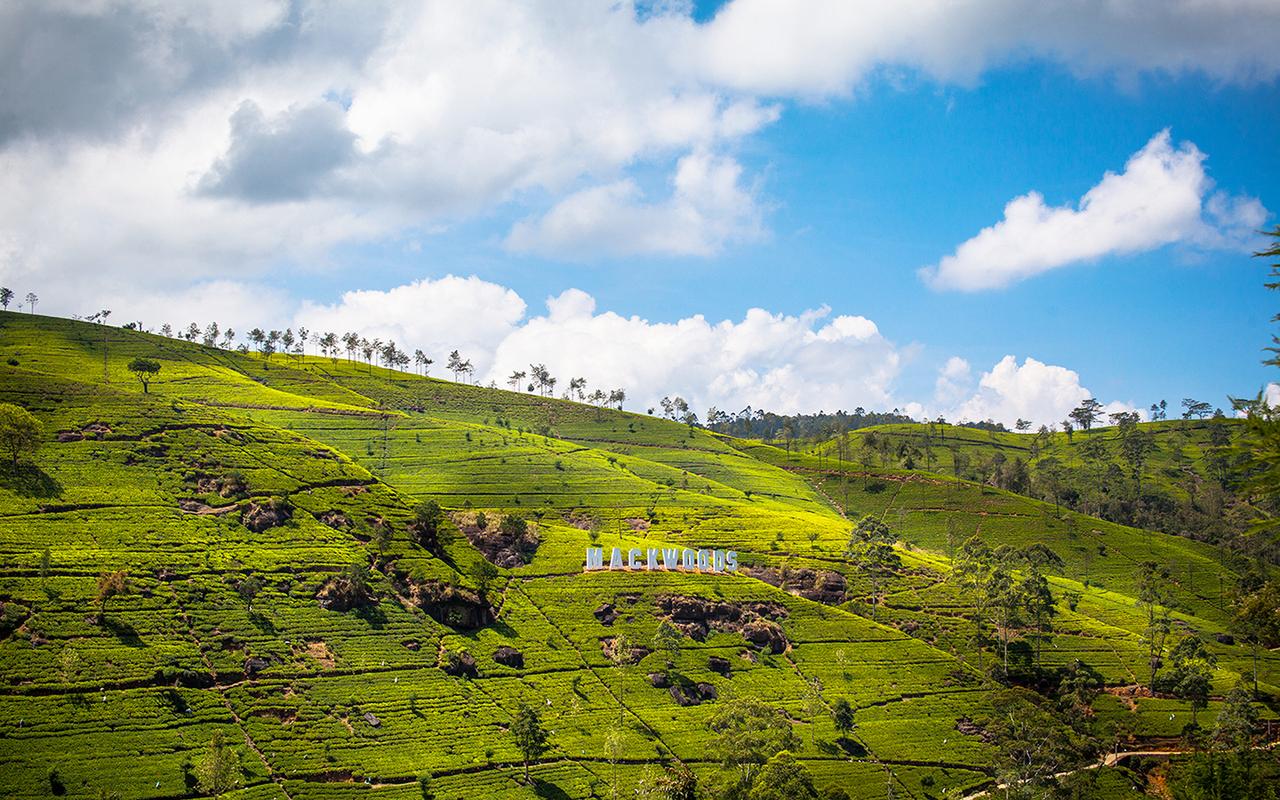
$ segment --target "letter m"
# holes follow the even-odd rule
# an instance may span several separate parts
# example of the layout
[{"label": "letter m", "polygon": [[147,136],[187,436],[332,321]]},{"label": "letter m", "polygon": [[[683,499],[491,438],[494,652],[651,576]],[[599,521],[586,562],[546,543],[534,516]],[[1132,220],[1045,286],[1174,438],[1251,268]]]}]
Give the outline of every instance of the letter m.
[{"label": "letter m", "polygon": [[585,569],[590,570],[603,569],[603,555],[601,547],[588,547],[586,550],[586,562]]}]

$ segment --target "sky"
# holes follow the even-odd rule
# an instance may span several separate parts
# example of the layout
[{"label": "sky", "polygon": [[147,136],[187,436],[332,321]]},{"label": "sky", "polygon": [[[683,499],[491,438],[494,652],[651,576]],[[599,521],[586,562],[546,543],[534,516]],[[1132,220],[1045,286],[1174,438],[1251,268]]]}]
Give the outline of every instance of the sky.
[{"label": "sky", "polygon": [[17,0],[0,6],[0,285],[39,297],[36,312],[83,317],[104,308],[155,331],[164,323],[362,332],[443,361],[458,348],[487,385],[535,362],[603,389],[625,388],[635,411],[679,393],[696,409],[801,411],[897,408],[918,417],[1054,424],[1086,396],[1119,411],[1192,396],[1218,405],[1266,389],[1280,402],[1275,370],[1261,365],[1276,303],[1262,285],[1268,265],[1252,256],[1280,219],[1280,4],[1269,0],[1207,0],[854,4],[838,0],[683,2],[201,2]]}]

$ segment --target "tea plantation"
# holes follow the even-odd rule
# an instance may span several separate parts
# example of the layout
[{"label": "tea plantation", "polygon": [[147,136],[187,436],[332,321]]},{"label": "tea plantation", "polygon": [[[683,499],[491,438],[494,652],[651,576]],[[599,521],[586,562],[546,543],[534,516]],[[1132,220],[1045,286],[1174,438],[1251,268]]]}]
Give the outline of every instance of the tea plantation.
[{"label": "tea plantation", "polygon": [[[982,724],[1008,683],[1085,664],[1101,677],[1083,712],[1117,751],[1176,749],[1193,714],[1209,727],[1232,688],[1257,681],[1261,698],[1280,696],[1280,655],[1239,642],[1231,627],[1230,590],[1251,566],[1198,541],[1084,515],[1035,498],[954,476],[951,462],[930,459],[921,472],[828,443],[788,449],[613,409],[407,374],[337,357],[244,354],[102,325],[0,312],[0,402],[24,407],[41,422],[40,448],[0,474],[0,796],[175,798],[214,793],[236,798],[614,798],[649,792],[679,763],[709,786],[724,769],[716,714],[751,697],[782,711],[796,738],[792,751],[820,791],[841,790],[850,798],[955,798],[993,787],[1002,755]],[[1052,628],[978,623],[986,612],[956,568],[972,536],[993,549],[1045,548]],[[586,547],[688,547],[737,551],[738,573],[583,571]],[[1201,641],[1211,666],[1206,708],[1172,691],[1148,691],[1152,612],[1171,615],[1164,656],[1185,636]],[[896,563],[881,575],[847,553],[852,527],[868,514],[890,529]],[[528,784],[512,727],[523,706],[538,710],[548,747],[532,760]],[[1091,771],[1093,797],[1142,797],[1146,782],[1125,765]],[[1024,440],[943,426],[953,439],[939,453],[1025,447]],[[1154,423],[1194,463],[1208,434],[1203,422]],[[1167,569],[1158,603],[1141,603],[1143,562]],[[139,357],[161,365],[146,391],[128,365]],[[1152,481],[1179,492],[1166,459],[1151,460]],[[838,730],[831,711],[843,700],[853,708],[853,728]],[[922,436],[926,426],[888,426],[882,437]],[[660,648],[662,624],[681,632],[676,647]]]}]

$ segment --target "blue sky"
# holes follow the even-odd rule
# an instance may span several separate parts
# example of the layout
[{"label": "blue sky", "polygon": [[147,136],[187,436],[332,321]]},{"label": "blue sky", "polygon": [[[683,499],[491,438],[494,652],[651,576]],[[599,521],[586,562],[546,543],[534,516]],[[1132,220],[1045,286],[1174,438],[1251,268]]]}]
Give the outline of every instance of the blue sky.
[{"label": "blue sky", "polygon": [[[921,413],[1049,421],[1090,393],[1118,407],[1192,395],[1219,403],[1276,379],[1260,362],[1276,303],[1261,286],[1266,266],[1247,252],[1262,243],[1246,229],[1275,226],[1280,205],[1280,61],[1267,44],[1280,28],[1280,14],[1228,0],[1195,8],[1174,3],[1139,25],[1144,42],[1132,45],[1104,4],[1086,4],[1064,34],[1034,10],[929,20],[907,29],[887,11],[839,21],[840,5],[798,4],[786,26],[753,1],[628,16],[612,4],[524,9],[508,30],[527,43],[503,54],[515,77],[483,75],[495,17],[413,5],[404,19],[329,19],[321,32],[292,30],[299,9],[168,21],[161,34],[209,39],[191,58],[204,72],[201,81],[160,81],[136,63],[84,64],[85,75],[115,70],[132,93],[103,110],[60,119],[19,98],[13,131],[0,130],[1,189],[30,200],[4,223],[0,279],[20,291],[39,285],[48,313],[88,313],[99,299],[151,327],[220,318],[236,324],[346,326],[440,351],[455,339],[473,350],[488,380],[531,358],[629,387],[640,406],[669,391],[734,408],[750,403],[783,410],[895,405]],[[996,237],[956,267],[962,283],[1008,251],[1013,276],[994,285],[932,288],[919,274],[1002,220],[1007,202],[1036,191],[1048,208],[1069,208],[1167,129],[1173,156],[1192,145],[1205,158],[1175,181],[1193,203],[1163,209],[1153,184],[1126,183],[1119,213],[1072,228],[1066,243],[1098,234],[1098,245],[1036,274],[1016,252],[1041,231]],[[104,37],[143,28],[145,10],[98,21]],[[19,9],[10,27],[53,30],[60,19]],[[764,309],[776,322],[757,329],[743,321],[749,309]],[[708,324],[673,337],[668,329],[699,314]],[[87,293],[105,258],[113,286]],[[1235,203],[1221,219],[1208,210],[1216,192]],[[102,229],[99,240],[78,242],[68,229]],[[938,373],[951,361],[954,390],[943,392]],[[670,368],[634,368],[636,351]],[[543,306],[570,288],[558,318]],[[42,97],[85,88],[44,86]],[[312,69],[303,80],[279,62]],[[445,285],[445,275],[478,280]]]}]

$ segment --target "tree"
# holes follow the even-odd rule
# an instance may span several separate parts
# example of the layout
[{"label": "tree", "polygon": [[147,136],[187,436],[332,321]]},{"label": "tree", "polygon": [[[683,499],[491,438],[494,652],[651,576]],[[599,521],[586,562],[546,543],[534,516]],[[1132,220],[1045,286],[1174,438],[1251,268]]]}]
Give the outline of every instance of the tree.
[{"label": "tree", "polygon": [[427,357],[424,351],[420,349],[415,349],[414,358],[415,366],[419,367],[424,377],[429,371],[430,364],[434,363],[433,359]]},{"label": "tree", "polygon": [[160,372],[161,366],[159,362],[152,359],[138,357],[133,359],[128,363],[127,368],[142,383],[144,390],[144,394],[149,392],[149,383]]},{"label": "tree", "polygon": [[240,781],[240,761],[237,752],[226,744],[221,730],[215,730],[206,751],[194,769],[198,785],[203,793],[217,796],[236,788]]},{"label": "tree", "polygon": [[896,540],[886,523],[872,515],[866,515],[859,520],[851,534],[846,550],[846,557],[869,578],[872,588],[872,618],[875,619],[881,591],[884,582],[902,562],[892,546]]},{"label": "tree", "polygon": [[574,377],[569,380],[568,388],[565,395],[566,399],[572,399],[576,397],[580,402],[585,399],[584,389],[586,386],[586,379],[583,377]]},{"label": "tree", "polygon": [[1213,405],[1204,401],[1198,401],[1193,398],[1185,398],[1180,402],[1184,410],[1182,418],[1188,420],[1194,418],[1199,419],[1203,419],[1208,416],[1213,412]]},{"label": "tree", "polygon": [[840,698],[835,703],[833,709],[833,722],[836,729],[843,736],[847,736],[856,727],[855,718],[855,711],[851,703],[846,698]]},{"label": "tree", "polygon": [[10,457],[13,466],[16,467],[20,457],[33,455],[39,447],[43,431],[43,424],[22,407],[8,403],[0,403],[0,449]]},{"label": "tree", "polygon": [[410,529],[418,543],[429,550],[437,550],[439,543],[439,527],[444,518],[444,511],[436,500],[427,500],[415,507],[413,520]]},{"label": "tree", "polygon": [[1035,666],[1039,670],[1041,653],[1045,640],[1052,636],[1053,626],[1052,620],[1058,611],[1048,581],[1040,572],[1037,564],[1029,562],[1019,587],[1019,593],[1023,612],[1030,627],[1035,633]]},{"label": "tree", "polygon": [[1078,406],[1069,413],[1069,418],[1075,422],[1079,428],[1087,432],[1101,416],[1103,405],[1095,398],[1090,397],[1086,399]]},{"label": "tree", "polygon": [[668,669],[672,668],[677,660],[683,644],[683,635],[669,620],[663,620],[659,625],[652,640],[653,650],[664,653]]},{"label": "tree", "polygon": [[459,351],[455,349],[449,353],[446,367],[454,376],[455,383],[458,381],[464,367],[464,362],[460,355]]},{"label": "tree", "polygon": [[1047,785],[1056,774],[1072,768],[1088,755],[1088,742],[1059,716],[1051,701],[1029,689],[1015,688],[997,692],[992,698],[993,715],[978,722],[996,751],[997,779],[1007,786],[1033,790]]},{"label": "tree", "polygon": [[1233,626],[1250,646],[1252,654],[1253,678],[1254,694],[1258,692],[1258,663],[1259,649],[1264,646],[1269,648],[1280,645],[1280,587],[1270,581],[1251,592],[1242,593],[1236,600],[1234,607]]},{"label": "tree", "polygon": [[103,571],[99,576],[97,583],[97,590],[95,601],[98,607],[97,618],[100,623],[103,618],[107,601],[111,598],[117,596],[124,596],[130,593],[132,588],[129,579],[128,572],[124,570],[116,571]]},{"label": "tree", "polygon": [[1015,428],[1018,432],[1023,433],[1027,432],[1032,427],[1033,423],[1027,419],[1018,418],[1015,424]]},{"label": "tree", "polygon": [[760,770],[748,795],[748,800],[817,800],[818,796],[811,777],[807,769],[795,759],[789,751],[783,750],[770,758]]},{"label": "tree", "polygon": [[475,584],[480,594],[482,599],[486,598],[492,582],[499,574],[496,566],[484,557],[479,557],[471,563],[467,574]]},{"label": "tree", "polygon": [[235,586],[237,592],[246,603],[246,608],[252,612],[252,604],[254,600],[265,586],[264,582],[260,577],[250,574],[237,582]]},{"label": "tree", "polygon": [[780,752],[794,749],[799,742],[784,711],[768,705],[756,697],[741,697],[722,705],[709,722],[710,730],[717,735],[713,744],[713,751],[739,791],[739,796],[750,790],[761,767]]},{"label": "tree", "polygon": [[0,307],[6,310],[8,307],[14,296],[14,292],[7,287],[0,287]]},{"label": "tree", "polygon": [[510,731],[523,758],[525,784],[530,784],[529,768],[530,762],[540,758],[548,749],[548,733],[543,727],[537,710],[521,702],[511,726]]},{"label": "tree", "polygon": [[1171,619],[1170,608],[1173,603],[1169,569],[1148,560],[1139,567],[1137,604],[1144,612],[1146,623],[1143,638],[1148,647],[1149,687],[1154,692],[1157,674],[1162,663],[1164,644],[1171,630]]},{"label": "tree", "polygon": [[[1237,446],[1246,478],[1241,488],[1249,495],[1260,512],[1252,527],[1255,533],[1270,534],[1280,530],[1280,519],[1276,498],[1280,498],[1280,408],[1269,404],[1260,390],[1254,399],[1232,399],[1232,405],[1239,411],[1245,412],[1244,433],[1238,437]],[[1271,264],[1270,279],[1264,284],[1267,289],[1280,291],[1280,224],[1266,234],[1276,240],[1272,246],[1256,253],[1256,257],[1279,259]],[[1266,366],[1280,367],[1280,336],[1272,335],[1272,345],[1265,349],[1272,355],[1263,361]],[[1274,322],[1280,322],[1280,313],[1272,318]]]},{"label": "tree", "polygon": [[25,299],[27,305],[30,313],[34,314],[35,307],[39,300],[38,295],[34,292],[28,292]]},{"label": "tree", "polygon": [[1162,682],[1176,696],[1189,702],[1192,712],[1192,724],[1196,726],[1198,711],[1207,705],[1211,687],[1212,669],[1216,664],[1216,658],[1206,650],[1202,641],[1193,634],[1183,638],[1175,645],[1170,654],[1171,667],[1167,676]]},{"label": "tree", "polygon": [[506,381],[513,391],[519,391],[519,389],[526,376],[526,371],[514,370]]},{"label": "tree", "polygon": [[682,763],[678,763],[666,769],[663,775],[656,783],[657,796],[665,800],[697,800],[698,794],[696,775]]}]

